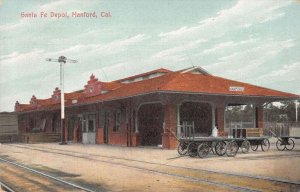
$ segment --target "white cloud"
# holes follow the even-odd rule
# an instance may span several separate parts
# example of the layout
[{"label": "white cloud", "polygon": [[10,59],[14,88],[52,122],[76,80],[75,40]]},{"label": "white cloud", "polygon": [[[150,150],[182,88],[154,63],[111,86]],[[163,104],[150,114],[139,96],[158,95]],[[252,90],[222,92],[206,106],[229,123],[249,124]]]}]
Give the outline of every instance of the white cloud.
[{"label": "white cloud", "polygon": [[278,14],[270,15],[260,22],[261,23],[263,23],[275,20],[284,16],[286,14],[284,13],[276,13]]},{"label": "white cloud", "polygon": [[[296,62],[294,63],[285,65],[281,68],[274,70],[267,74],[265,74],[257,78],[260,81],[264,83],[271,82],[279,82],[283,80],[281,79],[285,79],[285,81],[293,81],[298,80],[295,82],[300,82],[300,75],[299,77],[300,69],[300,62]],[[290,77],[288,78],[283,78],[285,77]]]},{"label": "white cloud", "polygon": [[[99,1],[95,0],[87,0],[84,2],[80,0],[59,0],[44,4],[43,4],[32,9],[32,10],[36,10],[36,13],[39,13],[39,11],[52,12],[68,12],[76,10],[74,9],[79,7],[82,9],[86,9],[86,11],[91,10],[91,11],[95,9],[94,6],[98,3],[99,5]],[[24,18],[20,18],[17,22],[0,25],[0,32],[3,31],[10,31],[14,30],[25,29],[25,30],[34,28],[36,24],[40,29],[40,27],[41,23],[46,24],[50,22],[57,22],[61,20],[49,19],[47,19],[38,17],[33,19]]]},{"label": "white cloud", "polygon": [[[54,11],[61,10],[68,11],[68,10],[73,8],[73,7],[77,8],[78,7],[82,7],[88,5],[92,5],[98,1],[94,0],[85,0],[85,2],[84,2],[80,0],[58,0],[56,1],[55,1],[41,5],[38,9],[38,10],[45,11],[51,11],[56,12]],[[99,4],[99,1],[98,2]]]},{"label": "white cloud", "polygon": [[185,26],[181,28],[173,31],[167,32],[163,32],[159,34],[159,37],[166,38],[178,37],[185,36],[188,34],[193,32],[201,28],[197,26],[193,27],[189,27]]},{"label": "white cloud", "polygon": [[[106,43],[98,44],[76,45],[63,50],[51,52],[47,52],[41,49],[37,49],[29,52],[21,53],[16,51],[6,55],[0,56],[0,78],[1,100],[0,98],[1,105],[5,103],[10,102],[9,106],[11,107],[17,98],[16,97],[6,98],[2,97],[7,94],[11,94],[7,88],[10,87],[10,90],[14,89],[15,84],[19,84],[26,89],[15,90],[17,96],[19,92],[22,92],[22,98],[30,98],[31,95],[26,95],[24,90],[30,90],[31,94],[35,93],[38,98],[46,98],[50,96],[54,87],[58,86],[59,82],[59,68],[57,63],[49,63],[45,61],[45,58],[50,57],[56,58],[61,55],[65,55],[67,56],[72,55],[77,57],[73,59],[79,59],[81,64],[81,72],[85,75],[76,75],[76,77],[72,76],[72,70],[79,70],[75,67],[68,64],[68,70],[65,71],[65,79],[66,91],[71,91],[81,89],[92,71],[101,74],[101,80],[112,80],[112,78],[117,78],[124,74],[120,73],[120,71],[125,72],[126,70],[127,63],[121,62],[108,67],[103,68],[102,71],[89,66],[91,61],[100,62],[96,58],[113,55],[129,49],[130,46],[137,44],[146,40],[151,37],[141,34],[139,34],[132,37],[121,39]],[[4,108],[1,108],[1,111],[7,109],[8,107]],[[108,77],[104,75],[108,73]],[[21,99],[20,102],[24,102]],[[28,103],[26,99],[25,103]]]},{"label": "white cloud", "polygon": [[40,6],[40,10],[49,11],[53,11],[58,9],[56,8],[60,8],[63,7],[68,6],[72,3],[74,3],[74,0],[57,0],[59,1],[55,1],[48,3],[44,4]]},{"label": "white cloud", "polygon": [[0,61],[4,60],[11,59],[19,55],[19,53],[15,51],[15,52],[12,53],[7,55],[0,56]]},{"label": "white cloud", "polygon": [[151,57],[159,59],[161,58],[170,56],[174,56],[174,54],[179,54],[179,53],[187,51],[193,49],[197,48],[203,43],[207,41],[205,40],[201,39],[199,40],[193,41],[181,46],[179,46],[172,48],[166,49],[157,53]]},{"label": "white cloud", "polygon": [[242,25],[241,24],[240,28],[248,28],[252,26],[252,24],[248,23],[246,23]]},{"label": "white cloud", "polygon": [[228,42],[223,42],[219,44],[212,48],[204,50],[203,53],[204,54],[206,54],[214,52],[218,50],[224,49],[230,47],[234,46],[235,45],[237,44],[231,41]]},{"label": "white cloud", "polygon": [[150,36],[147,36],[143,34],[139,34],[137,35],[129,38],[117,40],[108,43],[90,44],[79,44],[60,51],[54,52],[48,54],[49,56],[70,55],[86,55],[91,54],[99,56],[99,55],[106,56],[115,54],[125,50],[130,46],[135,44],[140,43],[150,38]]},{"label": "white cloud", "polygon": [[40,73],[42,71],[43,71],[45,66],[43,66],[41,61],[44,61],[45,57],[44,56],[44,51],[42,50],[35,50],[26,53],[22,53],[14,52],[8,55],[1,56],[0,65],[1,69],[0,74],[0,84],[12,81],[27,76]]},{"label": "white cloud", "polygon": [[185,26],[175,30],[167,32],[163,32],[158,35],[163,41],[167,41],[177,39],[182,39],[187,38],[191,36],[200,36],[204,37],[211,38],[231,30],[236,29],[242,27],[248,27],[252,26],[252,25],[277,19],[285,15],[283,12],[279,12],[281,8],[285,7],[293,1],[287,1],[279,0],[281,1],[258,0],[249,1],[247,0],[241,0],[236,3],[236,5],[228,9],[223,10],[218,13],[217,16],[205,19],[199,22],[199,25],[189,27]]},{"label": "white cloud", "polygon": [[131,46],[141,42],[148,39],[149,37],[145,35],[140,34],[135,36],[125,39],[116,40],[108,43],[100,44],[89,44],[85,45],[81,44],[74,46],[68,48],[63,50],[51,52],[46,52],[42,49],[38,49],[25,53],[13,52],[7,55],[0,56],[0,69],[1,67],[0,76],[0,86],[4,86],[4,83],[10,82],[35,75],[50,73],[58,67],[54,64],[50,64],[45,61],[45,58],[56,58],[62,55],[68,56],[71,55],[77,57],[71,59],[79,59],[83,61],[91,62],[90,57],[91,55],[94,59],[102,56],[110,56],[121,52],[127,50]]},{"label": "white cloud", "polygon": [[112,64],[108,66],[94,70],[86,72],[82,74],[82,78],[87,79],[92,73],[101,81],[111,81],[118,78],[123,78],[121,77],[125,74],[120,73],[120,71],[125,72],[129,64],[126,62],[122,62],[120,63]]},{"label": "white cloud", "polygon": [[255,43],[258,39],[251,38],[249,39],[236,42],[230,41],[226,42],[222,42],[214,46],[214,47],[203,50],[200,54],[208,54],[215,53],[221,51],[234,49],[238,47],[240,49],[242,46],[251,44],[251,45]]},{"label": "white cloud", "polygon": [[[273,39],[258,40],[256,45],[249,49],[241,49],[241,51],[237,51],[229,55],[221,57],[218,60],[219,62],[204,67],[213,72],[219,75],[224,76],[229,78],[233,77],[235,79],[244,81],[252,77],[254,72],[258,72],[260,67],[267,63],[271,59],[273,59],[275,55],[291,47],[295,46],[295,40],[290,39],[281,41],[276,41]],[[237,74],[236,76],[232,76],[232,74]],[[251,73],[248,72],[251,71]]]},{"label": "white cloud", "polygon": [[0,25],[0,32],[3,32],[15,30],[19,29],[25,26],[27,22],[23,21],[25,20],[21,20],[16,23],[12,23],[3,25]]},{"label": "white cloud", "polygon": [[269,71],[269,73],[258,76],[256,80],[261,84],[265,86],[280,90],[289,92],[300,95],[300,89],[299,85],[300,79],[299,72],[300,74],[300,62],[293,62],[295,63],[286,64],[282,66],[282,65],[273,70]]}]

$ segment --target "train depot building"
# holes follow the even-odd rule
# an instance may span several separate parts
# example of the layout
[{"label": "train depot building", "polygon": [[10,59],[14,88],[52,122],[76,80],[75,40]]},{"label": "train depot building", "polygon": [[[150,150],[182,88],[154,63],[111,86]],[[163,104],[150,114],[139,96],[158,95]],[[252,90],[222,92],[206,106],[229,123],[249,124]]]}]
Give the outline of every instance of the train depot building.
[{"label": "train depot building", "polygon": [[[102,82],[92,74],[83,89],[70,93],[65,93],[65,111],[64,132],[65,140],[76,143],[107,144],[127,146],[156,146],[160,145],[164,148],[171,149],[175,148],[177,144],[175,136],[180,137],[186,134],[186,127],[192,126],[196,136],[207,137],[211,136],[213,131],[217,127],[219,136],[229,136],[229,129],[225,126],[225,107],[248,104],[253,106],[254,127],[263,129],[263,107],[265,103],[287,100],[299,99],[298,95],[287,93],[227,79],[212,75],[200,67],[194,67],[178,71],[172,71],[165,69],[159,69],[145,73],[110,82]],[[15,107],[18,117],[19,133],[24,134],[37,129],[41,132],[61,134],[60,103],[60,90],[55,88],[52,95],[46,99],[39,99],[32,95],[29,105],[16,102]]]}]

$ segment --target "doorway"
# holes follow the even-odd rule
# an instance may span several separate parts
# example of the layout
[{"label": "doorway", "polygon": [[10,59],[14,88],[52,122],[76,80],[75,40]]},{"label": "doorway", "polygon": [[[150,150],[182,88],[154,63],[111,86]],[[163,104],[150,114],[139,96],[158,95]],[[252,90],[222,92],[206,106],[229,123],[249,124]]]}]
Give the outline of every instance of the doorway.
[{"label": "doorway", "polygon": [[158,103],[154,103],[156,104],[145,104],[141,106],[138,112],[138,125],[141,142],[140,140],[141,145],[146,146],[157,146],[162,144],[163,123],[163,108],[162,104]]},{"label": "doorway", "polygon": [[74,132],[76,124],[76,122],[77,118],[74,116],[70,116],[72,117],[68,118],[68,141],[73,141],[74,139]]},{"label": "doorway", "polygon": [[193,124],[194,128],[194,136],[206,137],[211,135],[212,133],[212,108],[210,104],[209,103],[195,102],[185,102],[181,105],[180,110],[180,122],[181,126],[184,123]]}]

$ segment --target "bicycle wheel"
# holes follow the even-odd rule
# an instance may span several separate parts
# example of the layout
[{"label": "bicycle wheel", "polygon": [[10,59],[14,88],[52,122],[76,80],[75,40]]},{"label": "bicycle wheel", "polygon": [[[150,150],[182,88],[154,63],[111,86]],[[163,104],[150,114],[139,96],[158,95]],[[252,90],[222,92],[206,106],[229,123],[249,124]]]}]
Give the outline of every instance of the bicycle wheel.
[{"label": "bicycle wheel", "polygon": [[288,144],[286,145],[285,146],[286,149],[290,151],[294,149],[295,144],[293,139],[289,138],[288,140]]},{"label": "bicycle wheel", "polygon": [[261,144],[261,147],[262,151],[268,151],[270,147],[270,143],[268,139],[264,139]]},{"label": "bicycle wheel", "polygon": [[276,148],[280,151],[281,151],[285,150],[285,146],[287,146],[283,144],[282,140],[277,140],[276,144]]},{"label": "bicycle wheel", "polygon": [[254,151],[256,151],[258,149],[258,145],[251,145],[251,149]]},{"label": "bicycle wheel", "polygon": [[210,148],[206,143],[203,143],[199,145],[197,149],[198,156],[201,158],[203,158],[207,156],[209,154]]},{"label": "bicycle wheel", "polygon": [[212,142],[211,145],[211,150],[213,154],[217,153],[215,151],[216,142]]},{"label": "bicycle wheel", "polygon": [[250,148],[250,142],[248,140],[244,140],[242,143],[241,147],[242,153],[248,153]]},{"label": "bicycle wheel", "polygon": [[186,142],[180,142],[177,147],[177,150],[180,155],[185,155],[187,153],[188,149],[188,143]]},{"label": "bicycle wheel", "polygon": [[226,153],[228,157],[232,157],[236,156],[236,155],[238,151],[239,147],[236,141],[231,141],[227,143],[226,148]]},{"label": "bicycle wheel", "polygon": [[215,151],[217,155],[222,156],[226,153],[226,143],[223,141],[218,141],[215,146]]},{"label": "bicycle wheel", "polygon": [[194,143],[189,143],[188,148],[188,155],[191,157],[196,157],[197,155],[197,144],[193,142]]}]

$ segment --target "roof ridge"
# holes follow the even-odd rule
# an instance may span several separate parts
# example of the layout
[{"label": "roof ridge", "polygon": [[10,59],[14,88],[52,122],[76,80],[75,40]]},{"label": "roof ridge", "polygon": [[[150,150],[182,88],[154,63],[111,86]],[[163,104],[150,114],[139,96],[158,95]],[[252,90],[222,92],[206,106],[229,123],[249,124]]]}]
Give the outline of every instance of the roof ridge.
[{"label": "roof ridge", "polygon": [[[157,90],[159,90],[163,89],[163,88],[166,83],[166,81],[162,82],[159,81],[162,79],[166,79],[166,78],[174,73],[178,73],[172,71],[164,75],[158,77],[147,79],[140,81],[133,82],[126,84],[122,84],[121,82],[121,86],[115,89],[110,92],[107,92],[113,94],[114,91],[114,93],[125,87],[129,87],[134,86],[138,84],[144,84],[146,82],[158,81],[159,85],[158,83]],[[96,98],[104,94],[98,94],[100,95],[95,95],[88,97],[89,99]]]},{"label": "roof ridge", "polygon": [[168,69],[163,68],[159,68],[157,69],[156,69],[142,73],[141,73],[134,75],[126,77],[121,79],[116,80],[114,80],[118,82],[130,79],[139,77],[150,74],[156,72],[163,72],[167,73],[174,72]]}]

